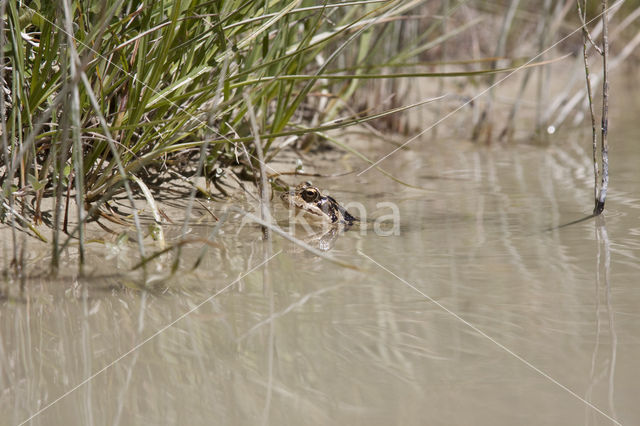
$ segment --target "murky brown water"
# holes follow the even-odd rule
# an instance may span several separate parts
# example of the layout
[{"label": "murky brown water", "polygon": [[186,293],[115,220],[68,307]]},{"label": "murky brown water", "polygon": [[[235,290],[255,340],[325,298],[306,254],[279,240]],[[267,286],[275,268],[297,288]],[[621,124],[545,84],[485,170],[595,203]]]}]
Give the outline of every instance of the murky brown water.
[{"label": "murky brown water", "polygon": [[[432,190],[428,193],[399,186],[372,170],[345,185],[345,179],[316,181],[339,199],[358,201],[372,208],[381,200],[397,203],[401,214],[401,235],[387,237],[350,231],[338,239],[329,254],[363,270],[350,270],[296,249],[277,236],[270,246],[262,242],[255,224],[236,232],[240,218],[233,218],[206,253],[199,269],[163,280],[173,258],[170,253],[149,270],[154,291],[136,290],[136,280],[115,275],[77,281],[72,268],[55,281],[29,279],[25,299],[13,298],[0,304],[0,423],[44,425],[132,424],[412,425],[615,424],[639,424],[640,379],[640,196],[640,146],[631,126],[611,134],[612,183],[604,221],[593,220],[550,232],[544,230],[591,213],[592,181],[588,136],[559,135],[548,148],[528,146],[484,148],[458,141],[422,142],[381,164],[401,178]],[[102,274],[113,273],[138,261],[134,244],[119,247],[96,245],[89,260]],[[199,243],[183,248],[183,259],[195,259],[200,253]],[[191,235],[207,237],[212,227],[193,225]],[[179,230],[166,229],[169,241]],[[73,247],[65,259],[74,260]]]}]

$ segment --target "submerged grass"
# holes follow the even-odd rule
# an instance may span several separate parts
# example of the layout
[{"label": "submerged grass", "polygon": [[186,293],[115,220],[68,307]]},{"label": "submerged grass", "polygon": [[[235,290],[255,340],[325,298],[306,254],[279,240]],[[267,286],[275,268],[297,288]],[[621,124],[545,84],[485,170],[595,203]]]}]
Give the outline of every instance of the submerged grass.
[{"label": "submerged grass", "polygon": [[[370,160],[325,132],[386,118],[433,100],[426,96],[401,103],[397,95],[382,111],[378,97],[359,96],[358,88],[373,80],[385,83],[399,79],[417,84],[418,79],[462,78],[475,85],[482,77],[515,70],[526,58],[521,49],[507,48],[512,37],[509,27],[500,33],[497,47],[466,57],[446,57],[456,39],[477,44],[477,34],[487,31],[487,14],[474,13],[466,1],[428,2],[424,0],[371,0],[321,3],[304,0],[260,2],[241,0],[183,0],[142,3],[131,0],[92,2],[61,0],[52,2],[0,0],[0,107],[2,150],[0,161],[0,219],[12,227],[14,265],[19,255],[17,228],[51,242],[53,268],[58,267],[60,250],[73,239],[79,241],[79,263],[83,263],[84,223],[104,214],[115,195],[126,193],[131,208],[141,259],[146,258],[142,227],[134,201],[143,197],[151,207],[155,221],[160,221],[152,190],[167,177],[204,177],[218,188],[227,167],[243,168],[242,176],[261,187],[261,199],[267,201],[267,177],[276,175],[267,162],[294,140],[307,142],[322,139]],[[511,1],[508,27],[527,19],[527,2]],[[189,212],[198,188],[194,183],[187,206]],[[41,231],[41,222],[49,227],[51,236]],[[71,213],[69,200],[73,200],[78,212]],[[42,207],[45,199],[53,200],[52,207]],[[459,12],[472,19],[453,19]],[[534,44],[545,47],[540,35]],[[542,18],[548,20],[550,7]]]}]

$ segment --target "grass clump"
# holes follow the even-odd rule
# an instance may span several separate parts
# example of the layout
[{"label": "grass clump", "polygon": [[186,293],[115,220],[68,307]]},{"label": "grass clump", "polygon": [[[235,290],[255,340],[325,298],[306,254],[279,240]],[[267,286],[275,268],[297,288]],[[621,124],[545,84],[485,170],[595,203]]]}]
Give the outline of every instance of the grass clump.
[{"label": "grass clump", "polygon": [[[338,113],[342,107],[328,92],[328,84],[342,84],[345,96],[352,92],[356,83],[351,79],[321,80],[331,64],[341,61],[360,68],[367,65],[363,52],[370,44],[372,28],[399,17],[421,2],[373,1],[338,3],[299,1],[274,1],[270,2],[190,0],[144,3],[125,0],[86,2],[67,0],[48,2],[35,0],[23,2],[2,1],[3,16],[2,65],[2,156],[0,160],[0,183],[2,187],[2,217],[27,228],[44,221],[54,229],[54,244],[57,248],[60,229],[83,240],[81,225],[74,230],[66,229],[68,198],[75,197],[80,223],[97,214],[112,197],[125,191],[133,203],[132,181],[151,185],[170,169],[184,176],[198,172],[216,180],[218,167],[239,163],[249,172],[259,169],[254,145],[243,145],[253,139],[244,96],[248,96],[255,110],[266,158],[280,135],[302,137],[313,134],[327,117]],[[42,209],[42,198],[55,199],[52,211]]]}]

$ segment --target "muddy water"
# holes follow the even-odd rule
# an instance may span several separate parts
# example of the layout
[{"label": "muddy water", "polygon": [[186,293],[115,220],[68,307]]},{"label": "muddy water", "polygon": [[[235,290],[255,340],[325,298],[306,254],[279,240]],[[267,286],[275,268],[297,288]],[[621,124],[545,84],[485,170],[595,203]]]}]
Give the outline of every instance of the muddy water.
[{"label": "muddy water", "polygon": [[[198,242],[184,247],[178,275],[165,278],[175,256],[169,252],[148,268],[149,289],[138,289],[139,275],[120,274],[137,260],[135,244],[95,245],[88,255],[94,277],[79,280],[71,266],[56,280],[29,278],[24,294],[0,302],[0,419],[2,424],[66,425],[87,424],[154,425],[158,424],[389,425],[638,424],[640,383],[640,200],[638,196],[640,149],[631,126],[612,134],[612,184],[605,217],[550,231],[544,230],[582,217],[592,210],[592,175],[586,134],[559,134],[551,146],[479,147],[460,141],[420,141],[412,151],[401,151],[382,164],[388,171],[429,191],[405,188],[371,170],[358,177],[315,181],[340,200],[363,203],[375,218],[378,201],[394,202],[400,211],[400,236],[350,231],[336,239],[328,255],[358,268],[352,270],[304,252],[279,237],[265,245],[255,225],[247,224],[238,231],[240,218],[232,216],[221,228],[196,270],[189,267],[202,252]],[[206,238],[214,227],[205,222],[190,227],[190,236]],[[77,254],[72,246],[63,259],[71,265]],[[165,229],[170,242],[180,229]],[[46,253],[33,262],[48,263]]]}]

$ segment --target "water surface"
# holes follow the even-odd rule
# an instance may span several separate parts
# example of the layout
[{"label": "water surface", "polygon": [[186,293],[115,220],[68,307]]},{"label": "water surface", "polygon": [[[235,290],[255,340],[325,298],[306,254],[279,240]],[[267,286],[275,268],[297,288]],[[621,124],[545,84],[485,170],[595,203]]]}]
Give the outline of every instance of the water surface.
[{"label": "water surface", "polygon": [[[70,265],[57,280],[30,278],[23,295],[0,302],[0,416],[3,424],[60,425],[91,424],[157,424],[388,425],[639,424],[640,413],[636,398],[640,391],[640,279],[640,201],[638,197],[640,150],[630,126],[611,134],[612,183],[604,217],[559,229],[545,230],[587,215],[592,210],[592,173],[587,135],[566,134],[544,147],[530,145],[479,147],[463,141],[425,139],[381,163],[387,171],[428,191],[406,188],[371,170],[360,177],[315,180],[342,202],[357,201],[374,211],[377,201],[389,201],[399,205],[401,235],[387,236],[350,231],[338,238],[328,254],[359,269],[345,268],[298,249],[278,236],[268,245],[255,225],[247,224],[238,231],[241,217],[231,217],[194,271],[187,267],[201,252],[201,243],[184,246],[179,275],[165,278],[174,256],[169,252],[148,270],[152,284],[145,292],[138,287],[139,277],[120,273],[137,262],[136,245],[96,245],[89,258],[95,277],[80,280]],[[214,223],[191,226],[190,236],[207,238]],[[72,266],[76,256],[73,246],[65,254],[65,261]],[[179,226],[165,229],[169,241],[179,233]],[[39,262],[48,263],[48,254],[42,251]],[[370,157],[380,157],[389,148],[382,148]]]}]

